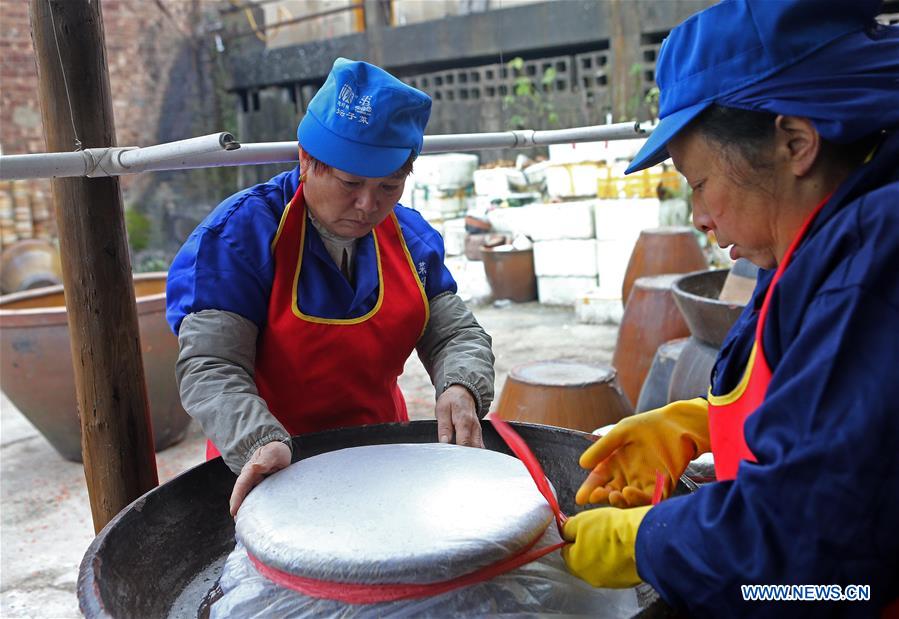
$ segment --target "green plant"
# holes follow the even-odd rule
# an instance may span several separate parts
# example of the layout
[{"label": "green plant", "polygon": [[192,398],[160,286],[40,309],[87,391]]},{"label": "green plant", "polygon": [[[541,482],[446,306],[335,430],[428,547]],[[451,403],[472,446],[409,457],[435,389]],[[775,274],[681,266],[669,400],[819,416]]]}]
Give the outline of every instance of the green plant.
[{"label": "green plant", "polygon": [[133,252],[138,252],[147,248],[150,242],[151,230],[151,223],[148,217],[143,214],[132,207],[127,207],[124,212],[128,241]]},{"label": "green plant", "polygon": [[151,272],[168,271],[170,265],[169,261],[162,257],[157,255],[150,255],[148,256],[142,256],[135,267],[133,269],[134,272]]},{"label": "green plant", "polygon": [[632,81],[632,89],[634,93],[628,100],[626,106],[626,115],[629,120],[636,120],[643,106],[651,118],[655,118],[658,116],[659,96],[659,91],[658,87],[654,85],[642,94],[644,86],[642,75],[645,68],[643,64],[638,62],[633,64],[629,71],[629,75]]},{"label": "green plant", "polygon": [[657,118],[659,110],[659,96],[660,92],[658,86],[654,86],[648,90],[643,100],[644,104],[648,106],[650,114],[652,118]]},{"label": "green plant", "polygon": [[559,117],[555,110],[553,103],[544,95],[544,88],[552,85],[558,73],[553,66],[546,69],[540,79],[539,84],[535,84],[533,80],[524,74],[524,60],[520,57],[515,57],[507,63],[508,70],[512,72],[515,77],[512,88],[512,92],[503,98],[503,106],[505,111],[510,113],[507,122],[511,129],[542,128],[543,124],[551,126],[559,124]]}]

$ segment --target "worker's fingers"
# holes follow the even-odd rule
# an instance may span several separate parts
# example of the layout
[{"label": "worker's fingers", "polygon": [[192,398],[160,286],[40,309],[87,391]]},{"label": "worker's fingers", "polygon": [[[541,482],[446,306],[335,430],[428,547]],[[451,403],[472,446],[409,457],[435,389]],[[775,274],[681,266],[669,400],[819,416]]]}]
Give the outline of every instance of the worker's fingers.
[{"label": "worker's fingers", "polygon": [[439,442],[444,443],[452,442],[453,434],[452,411],[448,408],[442,408],[438,406],[435,412],[437,423],[437,433]]},{"label": "worker's fingers", "polygon": [[625,443],[628,434],[622,425],[620,421],[604,436],[600,438],[580,455],[579,463],[582,468],[588,469],[592,469],[612,455],[618,449]]},{"label": "worker's fingers", "polygon": [[236,516],[240,506],[252,488],[260,482],[263,476],[252,474],[250,470],[245,467],[241,472],[236,481],[229,501],[230,507],[230,513],[232,517]]},{"label": "worker's fingers", "polygon": [[605,460],[597,465],[588,476],[583,485],[592,485],[594,488],[608,483],[614,478],[620,467],[614,462],[610,460]]},{"label": "worker's fingers", "polygon": [[480,423],[475,412],[473,411],[464,411],[453,416],[456,440],[456,444],[466,446],[484,448]]},{"label": "worker's fingers", "polygon": [[562,534],[563,539],[569,542],[575,542],[580,525],[582,521],[578,514],[568,518],[564,524]]},{"label": "worker's fingers", "polygon": [[611,458],[599,464],[588,476],[581,486],[576,494],[576,503],[581,504],[606,502],[608,494],[611,490],[619,490],[627,484],[623,472],[615,459]]},{"label": "worker's fingers", "polygon": [[230,499],[230,512],[232,517],[236,515],[242,503],[251,490],[269,475],[290,465],[291,459],[291,450],[287,445],[279,441],[275,441],[264,445],[256,450],[241,470],[235,483]]},{"label": "worker's fingers", "polygon": [[589,503],[593,504],[606,503],[611,492],[618,489],[607,486],[600,486],[592,491],[588,498]]},{"label": "worker's fingers", "polygon": [[602,463],[591,471],[576,493],[576,503],[580,504],[584,504],[588,502],[595,502],[592,498],[592,493],[604,486],[612,480],[613,476],[609,471],[605,463]]},{"label": "worker's fingers", "polygon": [[628,508],[629,506],[621,491],[614,490],[609,493],[608,500],[609,504],[614,507],[621,508]]},{"label": "worker's fingers", "polygon": [[613,492],[619,494],[627,484],[626,479],[621,475],[620,471],[617,471],[608,482],[597,488],[592,492],[589,498],[590,503],[602,503],[607,502],[611,503],[610,497]]},{"label": "worker's fingers", "polygon": [[625,486],[621,493],[622,496],[628,507],[635,507],[639,506],[650,505],[652,501],[652,495],[645,492],[633,486]]},{"label": "worker's fingers", "polygon": [[577,505],[584,505],[589,502],[593,492],[600,486],[599,475],[595,471],[591,471],[588,475],[587,479],[582,483],[576,493],[575,500]]},{"label": "worker's fingers", "polygon": [[[455,429],[456,442],[461,445],[475,445],[478,441],[482,447],[482,441],[479,436],[480,432],[480,425],[476,413],[476,404],[474,398],[466,388],[460,385],[455,384],[449,386],[437,399],[435,410],[438,428],[438,440],[442,443],[448,443],[452,441]],[[473,425],[477,425],[477,430],[474,429]]]}]

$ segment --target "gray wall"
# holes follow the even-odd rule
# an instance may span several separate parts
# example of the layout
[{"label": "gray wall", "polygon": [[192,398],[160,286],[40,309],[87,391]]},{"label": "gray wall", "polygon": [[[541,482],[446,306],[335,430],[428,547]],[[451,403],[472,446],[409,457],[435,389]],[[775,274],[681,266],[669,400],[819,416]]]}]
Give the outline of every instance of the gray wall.
[{"label": "gray wall", "polygon": [[[367,32],[270,50],[253,38],[244,38],[229,47],[226,57],[231,90],[238,95],[239,139],[249,142],[292,139],[297,122],[337,56],[375,62],[435,98],[428,134],[497,131],[512,128],[511,119],[516,113],[527,117],[529,128],[541,129],[605,123],[609,114],[613,120],[646,119],[653,115],[642,100],[654,83],[655,56],[662,39],[673,26],[714,0],[554,0],[394,27],[383,26],[377,17],[378,2],[368,2]],[[511,106],[504,103],[504,92],[510,92],[516,77],[508,71],[507,63],[517,56],[525,60],[524,73],[538,84],[547,66],[555,67],[558,76],[539,96],[560,117],[557,125],[549,125],[547,111],[519,109],[520,97]],[[514,151],[481,151],[482,161],[514,157]],[[243,175],[266,179],[276,168],[259,166]]]}]

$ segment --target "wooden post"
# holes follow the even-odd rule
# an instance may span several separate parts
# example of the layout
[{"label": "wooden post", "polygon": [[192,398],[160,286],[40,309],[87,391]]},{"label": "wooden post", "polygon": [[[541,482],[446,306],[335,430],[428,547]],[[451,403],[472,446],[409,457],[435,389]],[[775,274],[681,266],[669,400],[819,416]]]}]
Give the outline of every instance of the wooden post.
[{"label": "wooden post", "polygon": [[639,3],[622,0],[611,0],[605,5],[608,20],[612,53],[611,81],[612,111],[615,122],[621,122],[631,119],[637,111],[632,102],[642,102],[642,78],[631,73],[640,60],[640,26]]},{"label": "wooden post", "polygon": [[[126,505],[158,484],[139,336],[136,307],[119,180],[115,177],[53,179],[52,189],[56,213],[78,405],[81,421],[83,462],[96,533]],[[116,146],[101,8],[98,0],[30,0],[32,35],[39,77],[39,95],[47,151],[74,151],[77,134],[83,148]]]},{"label": "wooden post", "polygon": [[384,31],[386,22],[383,2],[380,0],[363,0],[364,29],[366,35],[368,51],[367,61],[378,66],[383,66]]}]

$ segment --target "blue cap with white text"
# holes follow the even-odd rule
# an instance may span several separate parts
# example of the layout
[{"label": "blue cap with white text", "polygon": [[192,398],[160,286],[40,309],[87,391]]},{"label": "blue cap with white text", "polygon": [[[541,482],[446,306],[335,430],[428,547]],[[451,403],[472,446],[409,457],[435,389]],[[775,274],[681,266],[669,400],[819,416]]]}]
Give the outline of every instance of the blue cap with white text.
[{"label": "blue cap with white text", "polygon": [[303,149],[317,159],[330,166],[355,175],[367,177],[385,177],[395,172],[412,156],[417,157],[422,148],[424,131],[430,115],[431,100],[428,95],[404,83],[380,68],[365,62],[337,58],[324,84],[309,103],[306,113],[298,126],[297,137]]},{"label": "blue cap with white text", "polygon": [[897,61],[895,55],[897,29],[877,26],[876,20],[882,0],[725,0],[696,14],[673,29],[661,46],[656,68],[659,91],[659,123],[626,171],[630,174],[668,159],[667,143],[712,104],[811,118],[825,138],[846,141],[858,136],[857,126],[870,125],[870,111],[882,109],[885,101],[895,96]]}]

